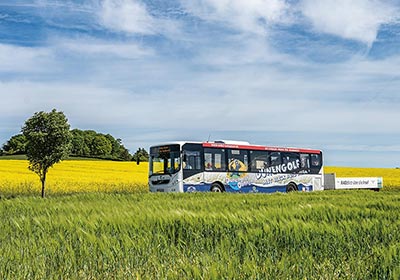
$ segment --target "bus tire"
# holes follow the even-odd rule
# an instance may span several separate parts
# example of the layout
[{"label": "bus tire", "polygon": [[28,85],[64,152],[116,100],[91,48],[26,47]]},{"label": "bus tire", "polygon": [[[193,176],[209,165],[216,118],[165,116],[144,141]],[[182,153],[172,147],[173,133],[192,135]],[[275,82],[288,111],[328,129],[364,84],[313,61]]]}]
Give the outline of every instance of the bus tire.
[{"label": "bus tire", "polygon": [[298,191],[298,188],[296,184],[292,182],[288,184],[286,188],[286,192],[289,193],[289,192]]},{"label": "bus tire", "polygon": [[216,183],[212,183],[210,190],[212,192],[223,192],[223,188],[220,183],[214,182]]}]

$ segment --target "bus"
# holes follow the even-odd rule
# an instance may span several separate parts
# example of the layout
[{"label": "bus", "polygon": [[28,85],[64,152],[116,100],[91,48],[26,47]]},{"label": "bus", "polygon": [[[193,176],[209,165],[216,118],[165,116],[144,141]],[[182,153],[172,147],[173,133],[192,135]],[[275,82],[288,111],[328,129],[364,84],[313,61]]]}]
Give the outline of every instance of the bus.
[{"label": "bus", "polygon": [[214,142],[173,142],[150,147],[149,172],[149,188],[151,192],[202,192],[206,191],[217,192],[251,192],[255,193],[274,192],[309,191],[323,190],[323,169],[322,150],[302,148],[278,147],[255,145],[241,141],[216,141]]}]

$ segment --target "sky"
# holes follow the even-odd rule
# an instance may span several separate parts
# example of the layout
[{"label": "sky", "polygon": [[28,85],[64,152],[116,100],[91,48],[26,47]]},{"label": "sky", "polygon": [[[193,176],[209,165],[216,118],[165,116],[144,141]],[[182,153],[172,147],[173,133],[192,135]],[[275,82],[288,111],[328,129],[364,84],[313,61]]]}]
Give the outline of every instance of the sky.
[{"label": "sky", "polygon": [[107,0],[0,0],[0,145],[19,132],[25,121],[36,112],[56,109],[65,113],[72,128],[95,130],[122,139],[123,144],[133,153],[140,147],[148,148],[154,144],[178,140],[211,141],[225,139],[247,141],[253,144],[323,149],[325,166],[400,167],[400,0]]}]

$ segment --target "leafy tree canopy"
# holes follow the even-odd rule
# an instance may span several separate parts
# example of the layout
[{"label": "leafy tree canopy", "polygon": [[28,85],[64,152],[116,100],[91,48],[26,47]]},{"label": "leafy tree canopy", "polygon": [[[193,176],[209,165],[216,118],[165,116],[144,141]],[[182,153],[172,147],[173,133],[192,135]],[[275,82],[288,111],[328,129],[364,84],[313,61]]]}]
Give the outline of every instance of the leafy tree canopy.
[{"label": "leafy tree canopy", "polygon": [[98,133],[92,130],[85,130],[73,129],[71,132],[73,136],[72,145],[72,149],[71,153],[73,156],[92,157],[102,158],[106,159],[123,160],[127,161],[131,160],[131,156],[128,151],[123,145],[121,139],[116,139],[109,134],[104,134]]},{"label": "leafy tree canopy", "polygon": [[67,157],[70,151],[70,140],[71,142],[70,126],[67,119],[64,114],[53,109],[52,111],[48,113],[43,111],[35,113],[32,117],[27,120],[22,128],[22,133],[26,140],[26,151],[29,162],[29,169],[36,173],[39,176],[42,183],[42,197],[45,197],[45,186],[46,176],[49,168],[63,159]]},{"label": "leafy tree canopy", "polygon": [[19,134],[14,136],[13,136],[4,144],[2,149],[4,154],[8,155],[25,154],[26,154],[26,139],[24,135],[23,134]]},{"label": "leafy tree canopy", "polygon": [[149,155],[147,151],[143,148],[139,148],[135,153],[132,158],[132,160],[138,162],[142,162],[149,161]]}]

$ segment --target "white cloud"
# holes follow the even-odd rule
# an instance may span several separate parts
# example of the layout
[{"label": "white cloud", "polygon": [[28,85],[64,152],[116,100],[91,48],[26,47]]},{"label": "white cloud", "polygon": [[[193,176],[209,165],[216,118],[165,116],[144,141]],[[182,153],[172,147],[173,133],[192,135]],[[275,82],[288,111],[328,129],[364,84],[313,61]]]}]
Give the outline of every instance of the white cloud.
[{"label": "white cloud", "polygon": [[200,18],[213,21],[226,23],[233,27],[244,31],[261,34],[265,34],[265,26],[274,23],[290,22],[290,6],[283,0],[201,0],[187,1],[181,0],[181,2],[187,11]]},{"label": "white cloud", "polygon": [[[226,68],[238,66],[245,67],[250,67],[262,65],[265,67],[273,67],[274,64],[276,68],[281,65],[296,67],[308,63],[288,54],[283,53],[269,45],[266,41],[264,37],[256,36],[246,33],[242,33],[230,36],[226,36],[219,42],[210,42],[210,44],[205,47],[198,47],[197,51],[198,53],[194,60],[198,64],[211,66],[221,68]],[[212,47],[209,46],[213,43]]]},{"label": "white cloud", "polygon": [[230,27],[247,32],[265,35],[268,34],[268,28],[272,25],[278,23],[288,24],[303,23],[299,15],[298,11],[311,23],[315,31],[335,35],[347,39],[356,40],[371,46],[376,39],[380,27],[384,24],[397,23],[400,18],[400,9],[390,2],[382,0],[322,0],[318,1],[310,0],[301,0],[296,4],[283,0],[199,0],[187,1],[181,0],[182,6],[190,13],[204,20],[224,23]]},{"label": "white cloud", "polygon": [[149,34],[155,34],[157,30],[155,26],[157,20],[151,16],[146,9],[145,5],[135,0],[104,0],[102,3],[102,7],[100,11],[100,18],[103,25],[109,28],[117,31],[121,31],[130,33]]},{"label": "white cloud", "polygon": [[17,46],[4,44],[0,44],[0,72],[16,72],[20,73],[35,72],[44,72],[49,71],[48,69],[54,57],[53,53],[50,49],[46,48],[34,48]]},{"label": "white cloud", "polygon": [[143,47],[136,43],[126,42],[113,42],[109,41],[99,40],[88,38],[83,38],[75,40],[65,39],[66,40],[60,39],[56,40],[55,45],[59,49],[70,51],[83,55],[87,55],[95,57],[102,56],[111,56],[121,58],[129,59],[133,59],[151,55],[153,55],[153,50]]},{"label": "white cloud", "polygon": [[100,24],[108,29],[119,32],[123,32],[128,34],[153,35],[162,35],[176,39],[182,36],[181,31],[182,27],[179,21],[169,18],[163,18],[159,16],[151,14],[144,3],[139,0],[101,0],[100,8],[97,12]]},{"label": "white cloud", "polygon": [[343,38],[356,40],[364,43],[370,46],[376,39],[379,28],[382,24],[395,22],[399,17],[399,9],[386,2],[379,0],[320,0],[316,1],[312,0],[302,0],[300,4],[300,9],[305,17],[309,19],[316,31],[335,35]]}]

